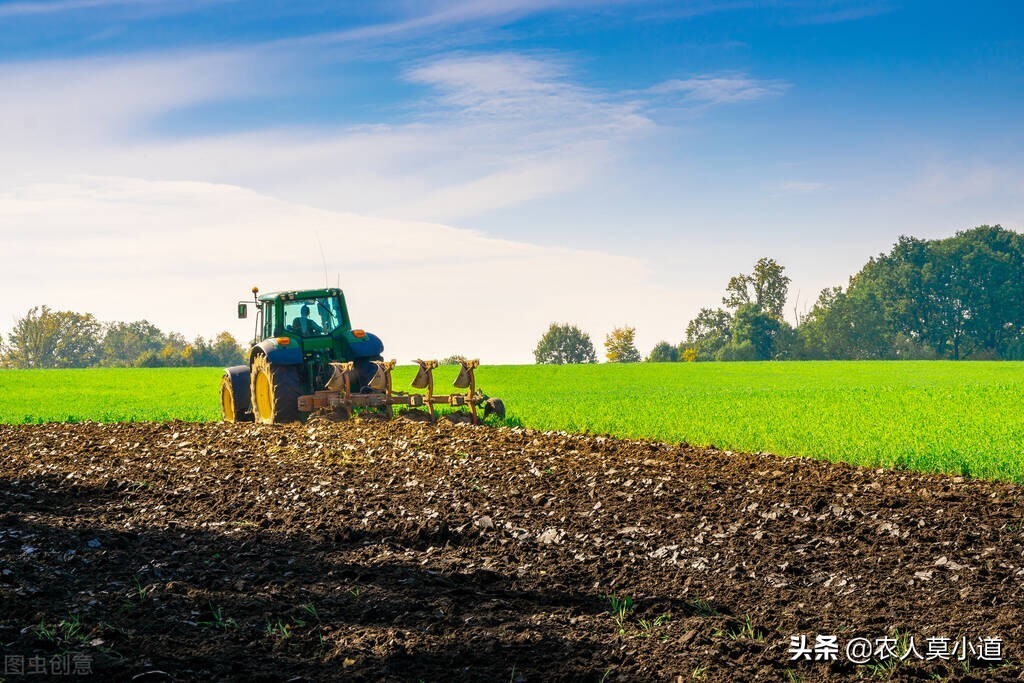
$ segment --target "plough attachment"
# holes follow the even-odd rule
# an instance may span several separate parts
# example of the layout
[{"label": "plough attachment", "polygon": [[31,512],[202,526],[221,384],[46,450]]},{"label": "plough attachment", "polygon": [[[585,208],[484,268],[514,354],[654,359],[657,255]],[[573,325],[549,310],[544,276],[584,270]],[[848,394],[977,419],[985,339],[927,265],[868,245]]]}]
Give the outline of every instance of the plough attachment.
[{"label": "plough attachment", "polygon": [[308,396],[299,396],[298,405],[300,411],[311,412],[324,409],[335,411],[342,419],[351,418],[354,408],[367,408],[375,410],[380,416],[390,419],[394,416],[393,407],[397,405],[415,409],[425,408],[425,413],[431,421],[436,420],[435,405],[469,408],[472,424],[479,423],[478,408],[482,406],[485,417],[493,413],[504,419],[505,411],[501,399],[490,398],[476,389],[475,371],[479,366],[479,360],[460,360],[460,372],[454,383],[455,388],[468,389],[467,393],[435,394],[433,372],[439,365],[438,360],[417,360],[419,369],[412,383],[412,387],[426,390],[424,394],[393,391],[391,373],[397,361],[373,361],[376,369],[373,377],[362,391],[352,392],[356,371],[354,362],[330,362],[334,372],[324,389]]}]

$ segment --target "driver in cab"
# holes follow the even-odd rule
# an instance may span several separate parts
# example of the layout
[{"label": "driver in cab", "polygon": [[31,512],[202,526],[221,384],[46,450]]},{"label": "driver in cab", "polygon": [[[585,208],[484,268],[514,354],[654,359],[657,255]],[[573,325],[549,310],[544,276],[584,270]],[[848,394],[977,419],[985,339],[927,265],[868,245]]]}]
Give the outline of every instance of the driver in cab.
[{"label": "driver in cab", "polygon": [[308,305],[303,305],[300,310],[301,317],[295,318],[291,326],[294,331],[303,336],[310,336],[323,334],[324,329],[310,318],[310,309]]}]

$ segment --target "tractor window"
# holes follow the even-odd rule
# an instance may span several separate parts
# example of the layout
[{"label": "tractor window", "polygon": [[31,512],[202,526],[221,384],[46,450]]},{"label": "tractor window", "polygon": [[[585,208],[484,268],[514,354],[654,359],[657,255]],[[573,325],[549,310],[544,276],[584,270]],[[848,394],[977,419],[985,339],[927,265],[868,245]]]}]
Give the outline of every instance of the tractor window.
[{"label": "tractor window", "polygon": [[261,304],[260,318],[263,326],[261,339],[265,339],[273,336],[277,336],[284,333],[275,328],[274,313],[274,304],[265,302]]},{"label": "tractor window", "polygon": [[303,336],[317,336],[329,334],[343,323],[339,300],[335,297],[321,297],[313,299],[290,300],[284,302],[284,317],[286,326],[289,332]]}]

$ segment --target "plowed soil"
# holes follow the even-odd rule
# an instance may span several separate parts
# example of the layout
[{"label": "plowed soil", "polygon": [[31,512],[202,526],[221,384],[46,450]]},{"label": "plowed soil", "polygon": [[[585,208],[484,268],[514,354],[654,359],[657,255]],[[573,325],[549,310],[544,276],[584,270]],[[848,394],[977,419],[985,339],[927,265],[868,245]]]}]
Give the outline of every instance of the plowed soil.
[{"label": "plowed soil", "polygon": [[[564,680],[805,680],[888,679],[1017,680],[1022,676],[1024,547],[1021,486],[900,471],[875,471],[809,460],[524,430],[404,422],[335,424],[316,420],[293,426],[158,424],[0,426],[0,640],[5,656],[89,653],[94,673],[113,680],[260,680],[531,681]],[[851,638],[914,637],[922,654],[926,637],[1001,637],[1003,662],[933,658],[855,665],[841,652],[837,661],[789,661],[792,635],[836,634],[841,645]]]}]

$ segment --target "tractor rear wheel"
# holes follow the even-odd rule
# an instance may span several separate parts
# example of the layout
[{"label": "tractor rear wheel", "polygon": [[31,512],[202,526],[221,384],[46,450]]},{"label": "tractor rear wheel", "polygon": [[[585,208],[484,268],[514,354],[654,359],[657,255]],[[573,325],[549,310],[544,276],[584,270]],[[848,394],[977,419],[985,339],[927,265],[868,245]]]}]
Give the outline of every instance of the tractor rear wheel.
[{"label": "tractor rear wheel", "polygon": [[[232,368],[223,375],[221,385],[221,396],[222,418],[225,422],[253,422],[253,416],[250,410],[250,379],[248,367],[242,366],[238,368]],[[232,370],[244,370],[244,372],[232,372]]]},{"label": "tractor rear wheel", "polygon": [[256,421],[265,424],[279,424],[299,421],[298,399],[301,394],[300,365],[275,365],[270,363],[266,356],[261,354],[254,358],[251,368],[251,392],[253,413]]}]

